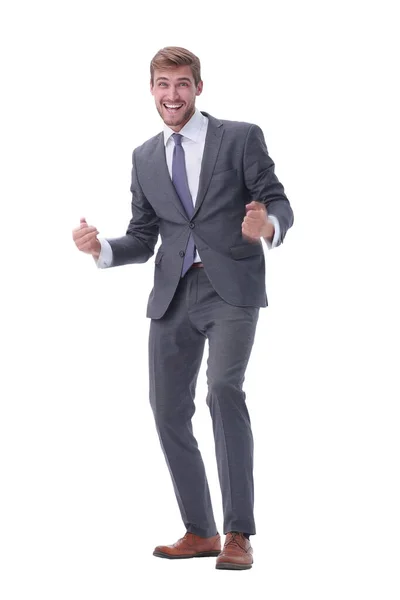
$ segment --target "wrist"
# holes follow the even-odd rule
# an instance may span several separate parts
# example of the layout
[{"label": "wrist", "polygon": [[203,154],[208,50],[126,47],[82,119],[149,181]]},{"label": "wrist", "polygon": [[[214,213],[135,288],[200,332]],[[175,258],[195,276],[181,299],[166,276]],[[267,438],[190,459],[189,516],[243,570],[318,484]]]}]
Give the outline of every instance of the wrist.
[{"label": "wrist", "polygon": [[275,230],[274,224],[270,221],[268,220],[265,224],[263,229],[262,232],[262,237],[268,240],[268,241],[272,241],[274,236]]},{"label": "wrist", "polygon": [[99,240],[95,240],[97,241],[96,248],[92,250],[92,255],[96,260],[99,258],[101,251],[101,244]]}]

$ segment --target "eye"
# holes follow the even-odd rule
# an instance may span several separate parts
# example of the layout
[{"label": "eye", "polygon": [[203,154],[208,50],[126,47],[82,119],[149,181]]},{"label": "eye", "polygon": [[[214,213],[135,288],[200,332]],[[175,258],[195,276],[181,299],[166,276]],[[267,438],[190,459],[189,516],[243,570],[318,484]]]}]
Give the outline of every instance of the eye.
[{"label": "eye", "polygon": [[166,82],[159,82],[159,87],[163,87],[167,85]]},{"label": "eye", "polygon": [[188,84],[185,82],[181,82],[181,85],[187,87]]}]

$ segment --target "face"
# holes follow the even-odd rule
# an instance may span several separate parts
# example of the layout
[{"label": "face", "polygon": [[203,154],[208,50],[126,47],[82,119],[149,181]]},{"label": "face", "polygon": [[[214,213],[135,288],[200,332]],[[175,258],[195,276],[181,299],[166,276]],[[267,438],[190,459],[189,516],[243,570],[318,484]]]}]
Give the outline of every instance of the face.
[{"label": "face", "polygon": [[191,69],[188,65],[157,70],[154,71],[154,85],[151,84],[151,92],[155,100],[156,107],[164,123],[177,133],[188,122],[195,112],[195,98],[201,94],[203,87],[202,80],[196,87]]}]

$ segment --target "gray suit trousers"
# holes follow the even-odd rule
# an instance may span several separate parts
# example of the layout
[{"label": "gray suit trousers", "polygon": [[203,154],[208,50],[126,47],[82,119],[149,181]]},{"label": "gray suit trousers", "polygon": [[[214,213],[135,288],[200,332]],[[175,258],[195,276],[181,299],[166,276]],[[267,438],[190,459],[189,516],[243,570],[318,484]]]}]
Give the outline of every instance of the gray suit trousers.
[{"label": "gray suit trousers", "polygon": [[254,340],[259,311],[258,307],[238,307],[227,303],[216,293],[209,280],[204,268],[192,268],[181,280],[168,310],[161,319],[152,319],[150,323],[149,352],[150,401],[162,449],[168,466],[180,511],[186,530],[203,537],[214,536],[217,531],[204,464],[193,433],[191,421],[195,411],[194,403],[196,383],[207,338],[209,342],[209,354],[207,366],[207,380],[208,386],[207,403],[212,418],[217,464],[223,504],[224,532],[237,531],[255,534],[253,467],[253,439],[243,383]]}]

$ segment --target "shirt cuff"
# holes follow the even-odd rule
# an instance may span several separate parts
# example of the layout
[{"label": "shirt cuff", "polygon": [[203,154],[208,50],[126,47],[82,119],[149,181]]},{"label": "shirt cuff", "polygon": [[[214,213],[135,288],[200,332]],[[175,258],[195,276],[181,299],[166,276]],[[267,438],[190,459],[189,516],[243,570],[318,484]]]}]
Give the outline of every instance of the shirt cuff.
[{"label": "shirt cuff", "polygon": [[112,248],[108,241],[104,238],[97,238],[100,242],[101,246],[101,250],[98,259],[94,258],[95,261],[98,268],[108,268],[112,266],[113,256]]},{"label": "shirt cuff", "polygon": [[272,223],[274,226],[274,236],[272,242],[271,242],[265,238],[264,239],[269,249],[272,249],[276,247],[281,233],[278,218],[273,215],[268,215],[268,221]]}]

